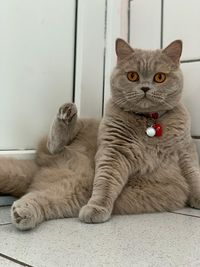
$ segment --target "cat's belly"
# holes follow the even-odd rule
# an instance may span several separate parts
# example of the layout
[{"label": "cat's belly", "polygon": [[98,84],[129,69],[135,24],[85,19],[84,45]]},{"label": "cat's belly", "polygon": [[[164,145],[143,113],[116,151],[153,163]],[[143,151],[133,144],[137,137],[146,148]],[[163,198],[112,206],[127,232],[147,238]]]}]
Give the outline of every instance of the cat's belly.
[{"label": "cat's belly", "polygon": [[[138,175],[143,175],[147,173],[151,173],[155,170],[162,167],[163,168],[170,168],[170,166],[174,166],[178,169],[178,154],[176,148],[171,145],[172,144],[167,143],[153,142],[155,143],[149,142],[139,141],[136,143],[134,143],[131,147],[133,166],[136,166]],[[134,173],[134,168],[133,171]]]},{"label": "cat's belly", "polygon": [[147,186],[150,184],[160,184],[164,186],[166,186],[169,184],[174,184],[182,186],[183,185],[187,186],[187,182],[184,176],[182,175],[181,170],[178,165],[172,163],[172,164],[159,166],[152,171],[150,172],[133,174],[129,176],[128,183],[127,185],[133,187],[138,187],[138,188],[142,187]]}]

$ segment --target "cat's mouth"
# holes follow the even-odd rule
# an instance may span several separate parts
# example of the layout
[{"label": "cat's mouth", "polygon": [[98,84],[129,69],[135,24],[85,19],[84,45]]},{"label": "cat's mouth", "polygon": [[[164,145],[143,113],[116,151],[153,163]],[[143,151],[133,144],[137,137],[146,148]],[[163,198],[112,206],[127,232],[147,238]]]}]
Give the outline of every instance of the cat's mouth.
[{"label": "cat's mouth", "polygon": [[150,100],[152,103],[152,97],[149,96],[149,94],[145,93],[141,98],[140,100]]},{"label": "cat's mouth", "polygon": [[161,101],[161,99],[156,97],[157,96],[147,93],[146,93],[139,98],[141,99],[138,99],[138,104],[137,104],[139,107],[147,109],[150,108],[157,106]]},{"label": "cat's mouth", "polygon": [[154,94],[149,93],[145,93],[141,99],[144,100],[148,100],[154,103],[157,103],[161,101],[162,99],[163,98]]}]

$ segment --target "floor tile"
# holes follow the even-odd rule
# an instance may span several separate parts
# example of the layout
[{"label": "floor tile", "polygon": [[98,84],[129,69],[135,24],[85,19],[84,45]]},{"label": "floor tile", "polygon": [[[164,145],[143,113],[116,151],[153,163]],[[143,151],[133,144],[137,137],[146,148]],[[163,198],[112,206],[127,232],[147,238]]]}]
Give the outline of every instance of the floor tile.
[{"label": "floor tile", "polygon": [[0,226],[0,232],[1,240],[5,240],[0,245],[0,252],[37,267],[45,267],[88,266],[120,266],[131,267],[129,266],[167,267],[172,266],[177,267],[200,266],[200,223],[198,218],[171,213],[163,213],[161,214],[152,214],[125,216],[115,216],[108,222],[103,224],[91,225],[82,223],[77,219],[67,219],[51,221],[44,223],[33,231],[21,232],[17,230],[12,225]]},{"label": "floor tile", "polygon": [[174,212],[175,213],[177,213],[185,215],[195,216],[200,218],[200,210],[198,209],[189,208],[185,208]]},{"label": "floor tile", "polygon": [[11,222],[10,217],[10,206],[8,207],[0,207],[0,225],[9,223]]},{"label": "floor tile", "polygon": [[20,267],[20,265],[11,261],[4,258],[0,257],[0,267]]}]

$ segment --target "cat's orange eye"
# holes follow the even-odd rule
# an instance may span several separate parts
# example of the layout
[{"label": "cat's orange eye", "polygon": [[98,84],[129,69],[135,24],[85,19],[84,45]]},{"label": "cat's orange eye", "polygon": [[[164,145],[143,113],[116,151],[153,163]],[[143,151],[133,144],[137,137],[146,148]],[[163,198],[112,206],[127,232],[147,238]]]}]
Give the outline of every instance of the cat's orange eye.
[{"label": "cat's orange eye", "polygon": [[127,75],[128,80],[132,82],[134,82],[139,80],[139,76],[137,72],[128,72]]},{"label": "cat's orange eye", "polygon": [[159,83],[163,83],[164,82],[166,78],[166,74],[165,74],[161,72],[157,73],[154,75],[154,79],[153,77],[154,82]]}]

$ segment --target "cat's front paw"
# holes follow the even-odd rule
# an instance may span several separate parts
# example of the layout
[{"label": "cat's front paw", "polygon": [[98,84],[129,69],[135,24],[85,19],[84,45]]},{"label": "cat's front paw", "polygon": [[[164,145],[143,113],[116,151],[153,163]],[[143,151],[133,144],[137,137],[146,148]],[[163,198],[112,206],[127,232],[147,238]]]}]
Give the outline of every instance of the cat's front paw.
[{"label": "cat's front paw", "polygon": [[189,206],[193,208],[200,209],[200,194],[195,194],[192,196],[190,196],[189,201]]},{"label": "cat's front paw", "polygon": [[14,202],[11,208],[11,218],[12,222],[18,229],[23,230],[28,230],[33,228],[41,221],[38,221],[38,213],[34,206],[30,203],[29,202],[22,199],[21,199]]},{"label": "cat's front paw", "polygon": [[59,110],[57,116],[58,119],[63,121],[66,125],[67,124],[71,123],[71,121],[77,118],[77,109],[75,104],[73,103],[67,103],[63,105],[59,108]]},{"label": "cat's front paw", "polygon": [[111,214],[111,211],[110,211],[104,207],[99,206],[95,205],[89,205],[91,204],[84,206],[83,206],[81,210],[80,209],[79,218],[80,220],[87,223],[101,223],[106,221],[110,218]]}]

